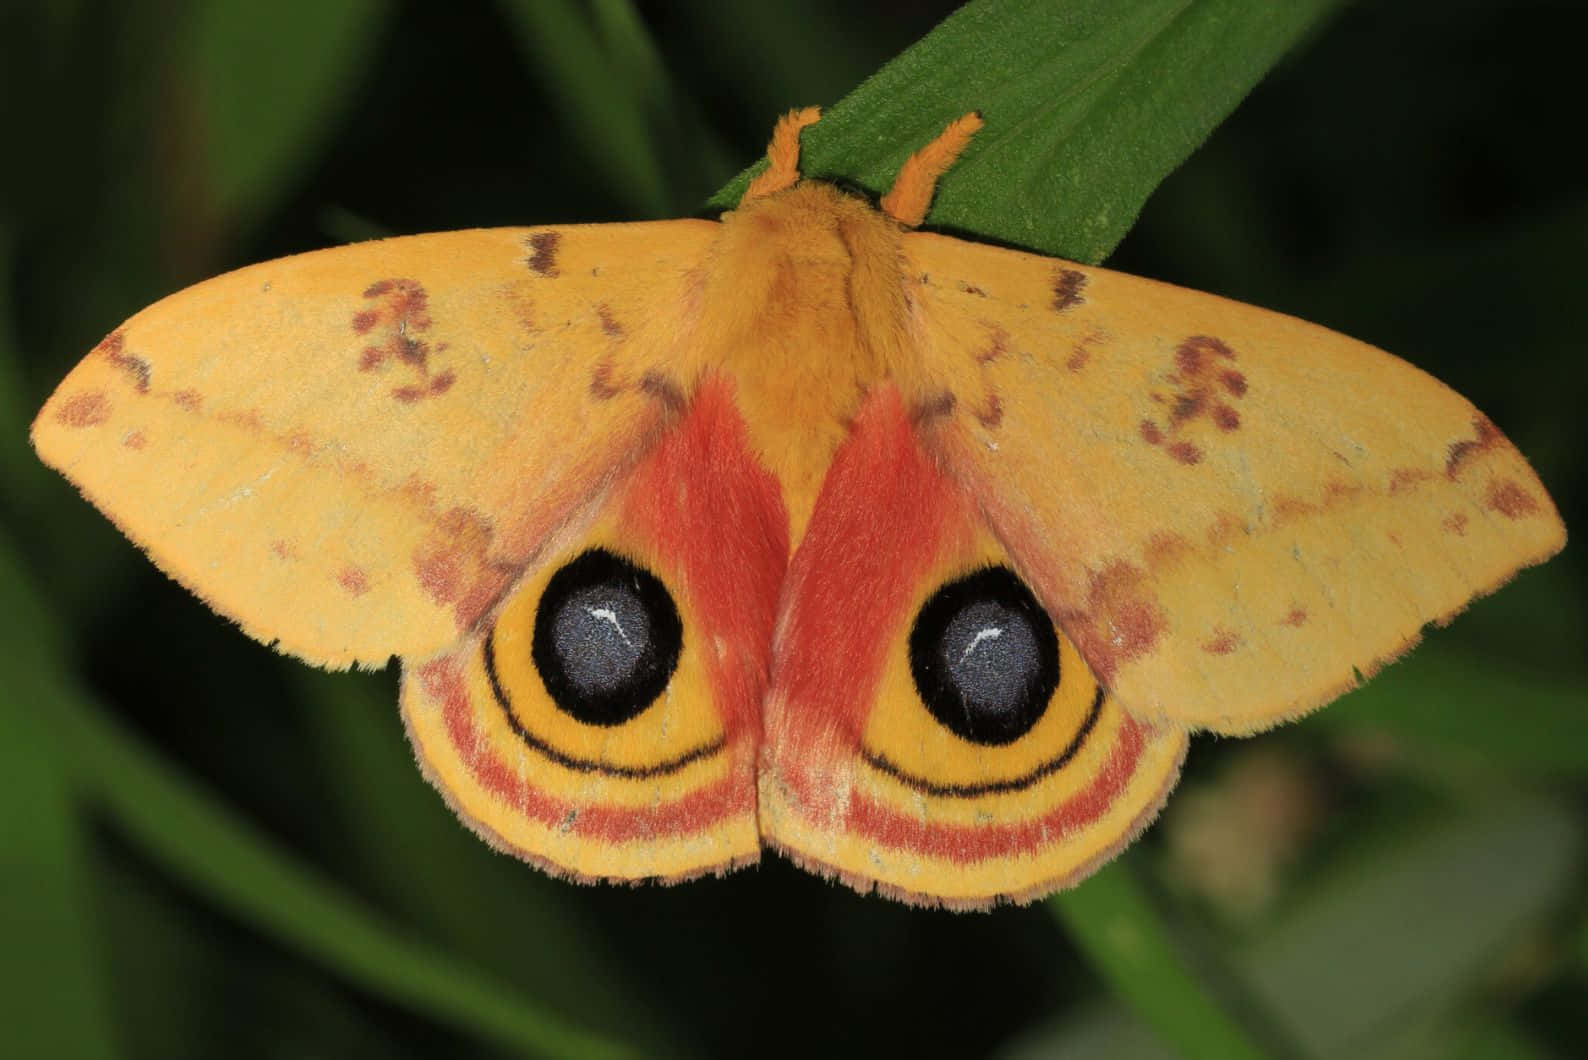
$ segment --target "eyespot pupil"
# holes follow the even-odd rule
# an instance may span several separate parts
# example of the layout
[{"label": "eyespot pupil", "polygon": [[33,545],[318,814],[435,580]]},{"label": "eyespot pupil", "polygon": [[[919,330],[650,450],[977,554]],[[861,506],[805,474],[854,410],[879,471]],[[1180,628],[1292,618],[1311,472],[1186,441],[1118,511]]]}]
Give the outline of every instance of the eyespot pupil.
[{"label": "eyespot pupil", "polygon": [[940,640],[945,666],[975,714],[1005,716],[1016,714],[1031,694],[1031,677],[1039,668],[1038,649],[1033,631],[1024,616],[995,602],[982,600],[961,610],[948,624]]},{"label": "eyespot pupil", "polygon": [[578,590],[570,595],[557,610],[552,623],[552,636],[569,682],[579,691],[592,695],[609,694],[642,667],[651,647],[652,635],[648,613],[639,599],[626,586],[609,582]]},{"label": "eyespot pupil", "polygon": [[909,637],[911,672],[923,704],[940,723],[964,739],[983,745],[1008,744],[1028,733],[1044,713],[1059,680],[1057,638],[1050,618],[1018,576],[1006,567],[988,568],[942,586],[922,607]]},{"label": "eyespot pupil", "polygon": [[648,708],[665,689],[676,666],[682,645],[682,624],[674,601],[660,580],[638,565],[601,548],[583,553],[552,575],[538,603],[531,656],[546,690],[558,708],[585,724],[615,725],[629,720]]}]

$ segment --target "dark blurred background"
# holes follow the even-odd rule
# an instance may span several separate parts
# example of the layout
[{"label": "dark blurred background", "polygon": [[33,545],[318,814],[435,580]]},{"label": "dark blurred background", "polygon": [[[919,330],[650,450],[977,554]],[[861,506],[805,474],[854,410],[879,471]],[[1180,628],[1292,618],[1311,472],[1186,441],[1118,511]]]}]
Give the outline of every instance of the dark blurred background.
[{"label": "dark blurred background", "polygon": [[[626,31],[639,73],[589,75],[585,4],[13,3],[0,16],[6,144],[0,181],[0,402],[3,425],[4,722],[0,732],[0,903],[9,906],[0,961],[0,1026],[33,1028],[26,1055],[212,1056],[517,1055],[521,1022],[571,1025],[650,1054],[1160,1056],[1197,1046],[1152,1035],[1047,906],[952,916],[859,897],[768,859],[759,869],[670,889],[576,888],[492,853],[456,823],[411,763],[395,708],[395,674],[321,675],[252,643],[166,578],[25,449],[25,423],[59,379],[104,333],[154,298],[225,268],[358,238],[480,225],[619,220],[689,213],[761,151],[775,115],[795,104],[833,103],[953,10],[953,3],[593,3]],[[1251,740],[1195,741],[1180,792],[1123,865],[1207,992],[1278,1056],[1574,1057],[1588,1046],[1588,931],[1582,853],[1588,726],[1582,566],[1571,549],[1467,613],[1367,688],[1306,721]],[[1345,6],[1289,55],[1155,195],[1108,265],[1295,313],[1397,352],[1471,397],[1529,455],[1572,526],[1584,507],[1584,295],[1588,192],[1578,3],[1397,2]],[[626,170],[598,97],[637,90],[667,137],[651,175]],[[259,40],[254,61],[288,72],[271,99],[233,89],[258,71],[206,68],[202,41],[233,33]]]}]

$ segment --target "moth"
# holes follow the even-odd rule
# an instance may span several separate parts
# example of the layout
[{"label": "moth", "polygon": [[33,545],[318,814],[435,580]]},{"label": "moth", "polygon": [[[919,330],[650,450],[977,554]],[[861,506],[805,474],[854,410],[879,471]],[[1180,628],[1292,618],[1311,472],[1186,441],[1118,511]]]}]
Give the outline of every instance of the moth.
[{"label": "moth", "polygon": [[751,864],[769,847],[813,871],[908,902],[962,908],[1031,900],[1086,877],[1147,826],[1176,782],[1190,733],[1252,734],[1321,706],[1411,647],[1421,630],[1562,548],[1565,527],[1526,460],[1472,404],[1414,367],[1366,344],[1277,313],[1093,267],[917,230],[942,175],[982,123],[968,114],[907,160],[880,205],[799,175],[799,133],[819,116],[807,108],[776,124],[765,169],[722,219],[474,230],[382,240],[270,261],[207,281],[155,303],[108,336],[62,382],[32,426],[35,448],[177,580],[259,640],[322,667],[402,665],[401,714],[421,768],[462,820],[495,847],[575,881],[674,881]]}]

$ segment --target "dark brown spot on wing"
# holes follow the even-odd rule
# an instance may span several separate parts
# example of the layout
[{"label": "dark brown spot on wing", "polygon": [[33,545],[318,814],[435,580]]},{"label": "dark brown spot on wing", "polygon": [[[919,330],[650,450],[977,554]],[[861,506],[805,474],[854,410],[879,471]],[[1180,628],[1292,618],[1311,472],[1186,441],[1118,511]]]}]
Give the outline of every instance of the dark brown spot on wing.
[{"label": "dark brown spot on wing", "polygon": [[615,317],[609,305],[605,303],[598,303],[595,307],[600,321],[600,325],[604,334],[613,339],[623,339],[626,330]]},{"label": "dark brown spot on wing", "polygon": [[107,397],[102,391],[91,391],[74,395],[64,400],[58,408],[55,415],[56,421],[67,427],[76,428],[86,428],[104,423],[110,416],[111,406]]},{"label": "dark brown spot on wing", "polygon": [[1052,296],[1051,308],[1055,311],[1062,312],[1081,304],[1085,301],[1083,293],[1088,277],[1082,272],[1075,269],[1060,267],[1055,273],[1052,285]]},{"label": "dark brown spot on wing", "polygon": [[1457,512],[1446,517],[1441,524],[1445,531],[1456,536],[1465,536],[1466,528],[1470,519],[1465,513]]},{"label": "dark brown spot on wing", "polygon": [[190,412],[197,412],[201,410],[203,402],[202,396],[198,391],[191,389],[185,389],[176,392],[171,395],[173,401],[184,410]]},{"label": "dark brown spot on wing", "polygon": [[1508,480],[1498,480],[1490,483],[1486,498],[1487,507],[1509,519],[1518,519],[1540,513],[1541,506],[1537,500],[1514,481]]},{"label": "dark brown spot on wing", "polygon": [[[1218,436],[1209,434],[1204,423],[1224,435],[1239,430],[1242,424],[1241,416],[1232,402],[1240,400],[1247,390],[1245,376],[1227,365],[1236,359],[1236,353],[1222,340],[1213,336],[1193,335],[1180,342],[1173,352],[1173,370],[1165,374],[1166,389],[1149,392],[1150,401],[1166,410],[1157,417],[1144,420],[1139,428],[1142,439],[1153,445],[1163,445],[1167,454],[1181,464],[1191,466],[1202,461],[1207,441]],[[1202,445],[1192,439],[1202,439]]]},{"label": "dark brown spot on wing", "polygon": [[562,236],[560,232],[554,231],[533,233],[527,241],[530,257],[526,260],[530,270],[541,276],[554,277],[558,275],[557,256]]},{"label": "dark brown spot on wing", "polygon": [[371,336],[378,340],[362,346],[357,363],[359,372],[388,372],[400,367],[408,372],[407,379],[393,386],[390,393],[396,401],[407,404],[445,393],[456,379],[451,369],[436,370],[432,363],[432,356],[446,351],[445,343],[433,347],[428,335],[433,325],[426,289],[416,281],[402,278],[388,278],[371,284],[362,292],[365,299],[377,303],[355,312],[350,323],[354,334]]},{"label": "dark brown spot on wing", "polygon": [[1003,407],[1001,399],[996,393],[988,393],[985,398],[983,405],[974,410],[975,417],[983,426],[989,429],[995,428],[1001,423],[1003,415]]},{"label": "dark brown spot on wing", "polygon": [[1447,450],[1446,475],[1453,481],[1459,477],[1464,466],[1475,457],[1499,444],[1503,443],[1503,437],[1493,423],[1480,414],[1473,419],[1474,438],[1470,440],[1462,440],[1451,443]]},{"label": "dark brown spot on wing", "polygon": [[980,365],[988,365],[998,360],[1007,352],[1009,336],[1005,329],[996,325],[991,325],[988,331],[988,341],[986,346],[976,353],[975,360]]},{"label": "dark brown spot on wing", "polygon": [[912,411],[911,418],[915,425],[920,426],[938,418],[951,415],[956,406],[956,399],[953,393],[945,390],[932,397],[917,404]]},{"label": "dark brown spot on wing", "polygon": [[1282,620],[1280,624],[1296,628],[1303,626],[1308,620],[1309,614],[1304,608],[1297,606],[1292,608]]},{"label": "dark brown spot on wing", "polygon": [[624,388],[613,381],[613,366],[607,362],[597,364],[593,372],[589,386],[590,393],[599,400],[610,400],[622,393]]},{"label": "dark brown spot on wing", "polygon": [[129,375],[136,390],[141,393],[146,393],[150,385],[152,372],[148,360],[125,351],[125,335],[120,329],[112,332],[96,346],[94,352],[106,357],[112,364]]},{"label": "dark brown spot on wing", "polygon": [[958,289],[965,293],[984,298],[987,297],[987,292],[980,287],[968,283],[961,280],[958,284]]}]

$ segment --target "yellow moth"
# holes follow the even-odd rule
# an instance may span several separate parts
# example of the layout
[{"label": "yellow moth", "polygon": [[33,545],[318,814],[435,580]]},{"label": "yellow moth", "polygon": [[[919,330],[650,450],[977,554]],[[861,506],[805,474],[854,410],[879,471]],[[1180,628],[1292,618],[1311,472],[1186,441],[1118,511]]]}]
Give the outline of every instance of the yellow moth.
[{"label": "yellow moth", "polygon": [[421,767],[464,821],[497,847],[576,880],[676,880],[754,862],[770,846],[813,870],[912,902],[967,908],[1031,899],[1083,878],[1140,833],[1174,785],[1190,732],[1252,733],[1319,707],[1409,648],[1421,631],[1563,547],[1564,526],[1527,462],[1469,402],[1409,364],[1359,342],[1283,315],[1101,269],[919,231],[936,182],[982,122],[964,116],[905,163],[880,207],[798,174],[799,131],[818,117],[804,109],[778,123],[765,171],[721,220],[461,231],[372,242],[267,262],[200,283],[137,314],[92,351],[59,386],[32,427],[35,447],[171,574],[255,637],[324,667],[402,663],[402,714]]}]

